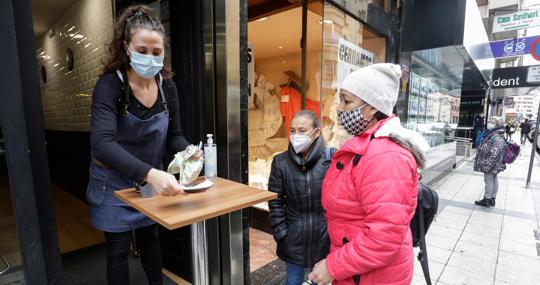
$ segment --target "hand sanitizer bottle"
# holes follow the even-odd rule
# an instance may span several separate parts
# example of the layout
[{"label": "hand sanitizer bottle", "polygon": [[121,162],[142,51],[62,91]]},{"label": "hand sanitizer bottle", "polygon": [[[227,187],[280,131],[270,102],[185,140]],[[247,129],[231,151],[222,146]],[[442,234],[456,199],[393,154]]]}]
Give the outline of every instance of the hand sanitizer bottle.
[{"label": "hand sanitizer bottle", "polygon": [[207,134],[207,142],[204,146],[204,162],[205,176],[207,179],[211,179],[217,176],[217,147],[215,143],[214,145],[213,139],[213,135],[211,134]]}]

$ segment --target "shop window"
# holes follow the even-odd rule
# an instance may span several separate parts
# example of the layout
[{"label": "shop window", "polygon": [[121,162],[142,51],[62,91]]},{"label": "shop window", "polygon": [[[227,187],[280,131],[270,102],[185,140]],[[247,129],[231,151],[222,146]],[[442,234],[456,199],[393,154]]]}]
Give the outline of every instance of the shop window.
[{"label": "shop window", "polygon": [[[266,190],[273,156],[288,149],[289,126],[294,113],[301,109],[302,71],[302,49],[300,44],[302,35],[302,9],[300,5],[293,6],[288,5],[272,12],[264,11],[263,6],[254,2],[249,4],[248,41],[251,60],[248,65],[249,96],[248,109],[249,185]],[[322,122],[323,136],[328,146],[340,147],[349,137],[343,129],[338,125],[336,112],[338,87],[343,78],[351,72],[361,67],[374,63],[386,61],[386,39],[362,24],[359,20],[348,15],[341,8],[348,8],[362,9],[367,15],[367,7],[375,1],[314,1],[309,3],[307,17],[306,61],[307,65],[306,78],[305,108],[313,111],[320,116]],[[333,6],[332,2],[343,2]]]},{"label": "shop window", "polygon": [[448,58],[452,58],[452,54],[445,49],[432,49],[412,53],[411,58],[411,68],[408,92],[408,101],[406,117],[402,116],[402,122],[406,122],[407,128],[420,132],[432,147],[436,147],[446,143],[453,142],[456,135],[456,130],[459,120],[459,114],[461,94],[461,79],[459,74],[453,74],[447,66],[443,59]]},{"label": "shop window", "polygon": [[[266,190],[273,156],[288,149],[290,124],[294,114],[302,109],[302,50],[301,46],[302,30],[302,10],[301,6],[287,7],[286,10],[263,15],[256,19],[251,19],[248,24],[248,45],[250,50],[251,60],[248,65],[248,76],[249,86],[248,109],[249,185]],[[321,110],[321,79],[322,31],[323,27],[322,14],[323,7],[322,2],[313,2],[308,5],[307,19],[306,58],[307,68],[306,73],[306,92],[305,96],[306,108],[313,111],[320,116]]]},{"label": "shop window", "polygon": [[325,3],[324,7],[323,44],[323,64],[322,68],[324,72],[321,79],[322,83],[321,93],[323,130],[323,135],[328,145],[338,148],[350,137],[342,127],[338,123],[336,109],[339,102],[338,92],[339,86],[343,79],[349,74],[355,70],[373,63],[386,62],[386,39],[363,25],[357,20],[351,17],[337,7],[329,3]]},{"label": "shop window", "polygon": [[368,10],[370,5],[376,6],[384,11],[388,13],[390,11],[390,7],[391,1],[389,0],[333,0],[327,2],[333,3],[348,11],[357,16],[362,20],[367,22]]}]

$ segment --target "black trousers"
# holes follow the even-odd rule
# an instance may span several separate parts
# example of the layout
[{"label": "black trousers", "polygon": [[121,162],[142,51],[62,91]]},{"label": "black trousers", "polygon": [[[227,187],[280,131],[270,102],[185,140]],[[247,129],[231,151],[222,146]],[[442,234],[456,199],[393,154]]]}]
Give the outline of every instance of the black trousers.
[{"label": "black trousers", "polygon": [[[116,233],[105,232],[106,245],[107,251],[107,275],[108,285],[129,285],[129,266],[128,259],[129,251],[132,239],[132,231]],[[159,241],[159,226],[155,224],[135,230],[135,235],[137,247],[141,255],[141,261],[150,285],[162,285],[163,283],[161,252]]]}]

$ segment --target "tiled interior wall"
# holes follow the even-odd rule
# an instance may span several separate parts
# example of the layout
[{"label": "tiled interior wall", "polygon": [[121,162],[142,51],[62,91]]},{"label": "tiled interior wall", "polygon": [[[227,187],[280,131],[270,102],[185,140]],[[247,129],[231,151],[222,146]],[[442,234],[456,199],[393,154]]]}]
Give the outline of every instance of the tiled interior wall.
[{"label": "tiled interior wall", "polygon": [[[69,131],[89,131],[91,96],[93,88],[101,72],[102,66],[101,61],[106,53],[108,44],[112,38],[113,28],[113,14],[111,0],[81,0],[68,10],[51,28],[55,32],[45,34],[37,43],[37,53],[40,70],[44,65],[47,75],[47,82],[41,81],[41,90],[46,130]],[[66,58],[66,51],[69,47],[74,53],[74,63],[72,71],[68,70],[68,66]]]}]

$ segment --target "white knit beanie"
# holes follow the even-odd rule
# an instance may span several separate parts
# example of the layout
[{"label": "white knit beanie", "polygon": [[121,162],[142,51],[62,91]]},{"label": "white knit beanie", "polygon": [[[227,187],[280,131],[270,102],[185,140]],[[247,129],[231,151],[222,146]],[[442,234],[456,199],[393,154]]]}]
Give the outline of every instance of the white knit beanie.
[{"label": "white knit beanie", "polygon": [[379,63],[362,68],[349,74],[343,81],[340,88],[350,92],[361,99],[374,108],[388,116],[392,116],[393,108],[397,101],[399,90],[399,81],[401,77],[401,69],[399,65],[388,63]]}]

